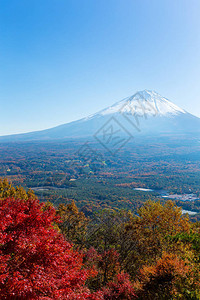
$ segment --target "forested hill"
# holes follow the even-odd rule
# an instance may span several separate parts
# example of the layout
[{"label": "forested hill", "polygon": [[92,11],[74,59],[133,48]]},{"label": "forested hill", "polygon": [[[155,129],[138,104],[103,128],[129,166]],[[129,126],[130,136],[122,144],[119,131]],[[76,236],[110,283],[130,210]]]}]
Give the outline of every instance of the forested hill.
[{"label": "forested hill", "polygon": [[55,208],[51,202],[40,203],[32,191],[27,192],[22,188],[14,187],[6,180],[0,180],[0,285],[1,299],[89,299],[93,300],[138,299],[200,299],[200,273],[199,266],[200,244],[200,223],[190,223],[187,216],[182,215],[181,209],[168,200],[163,206],[160,202],[147,201],[134,215],[131,211],[103,209],[89,218],[79,211],[74,201],[61,204]]}]

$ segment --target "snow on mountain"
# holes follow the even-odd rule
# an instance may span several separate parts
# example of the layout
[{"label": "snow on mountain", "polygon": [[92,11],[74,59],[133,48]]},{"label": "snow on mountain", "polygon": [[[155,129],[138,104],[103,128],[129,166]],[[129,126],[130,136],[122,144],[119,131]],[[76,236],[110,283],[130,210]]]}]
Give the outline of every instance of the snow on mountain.
[{"label": "snow on mountain", "polygon": [[196,134],[200,135],[200,118],[196,117],[182,109],[164,97],[153,91],[145,90],[137,93],[130,97],[124,99],[118,102],[113,105],[85,118],[48,129],[40,131],[0,137],[0,142],[13,141],[53,140],[73,138],[91,138],[99,131],[106,126],[112,127],[112,122],[117,123],[118,121],[118,127],[124,128],[124,134],[128,131],[133,136],[139,135],[148,136],[157,135],[155,136],[185,134]]},{"label": "snow on mountain", "polygon": [[118,113],[125,113],[135,115],[133,114],[141,115],[145,114],[151,116],[156,116],[154,115],[163,116],[178,115],[181,113],[185,114],[187,112],[176,105],[169,101],[167,98],[163,97],[154,91],[145,90],[143,91],[139,91],[132,96],[124,99],[105,109],[101,110],[101,111],[84,119],[87,120],[93,118],[97,116],[101,116]]}]

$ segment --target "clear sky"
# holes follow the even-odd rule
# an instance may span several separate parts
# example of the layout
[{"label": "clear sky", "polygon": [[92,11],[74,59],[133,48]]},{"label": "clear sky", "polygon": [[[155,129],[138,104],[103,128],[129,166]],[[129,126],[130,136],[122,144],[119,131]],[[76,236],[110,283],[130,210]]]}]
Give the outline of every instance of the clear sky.
[{"label": "clear sky", "polygon": [[194,0],[26,0],[0,0],[0,135],[30,131],[48,128],[75,120],[95,112],[133,94],[138,90],[151,89],[156,91],[188,111],[200,117],[200,0]]}]

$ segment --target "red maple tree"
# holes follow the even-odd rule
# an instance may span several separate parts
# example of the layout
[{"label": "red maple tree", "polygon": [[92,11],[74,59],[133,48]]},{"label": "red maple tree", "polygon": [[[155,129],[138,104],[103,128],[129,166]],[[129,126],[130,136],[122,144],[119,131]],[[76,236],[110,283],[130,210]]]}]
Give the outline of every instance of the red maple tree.
[{"label": "red maple tree", "polygon": [[42,209],[43,205],[36,199],[21,200],[19,199],[9,198],[4,200],[0,199],[0,291],[1,299],[95,299],[101,299],[101,293],[91,294],[85,285],[85,281],[96,272],[92,269],[87,269],[83,268],[82,255],[76,251],[73,250],[72,245],[67,242],[61,234],[53,226],[56,216],[54,208]]},{"label": "red maple tree", "polygon": [[107,287],[106,287],[102,289],[103,295],[103,299],[108,300],[126,300],[124,299],[129,300],[136,299],[135,291],[132,284],[129,279],[129,275],[123,272],[116,275],[113,281],[108,283]]}]

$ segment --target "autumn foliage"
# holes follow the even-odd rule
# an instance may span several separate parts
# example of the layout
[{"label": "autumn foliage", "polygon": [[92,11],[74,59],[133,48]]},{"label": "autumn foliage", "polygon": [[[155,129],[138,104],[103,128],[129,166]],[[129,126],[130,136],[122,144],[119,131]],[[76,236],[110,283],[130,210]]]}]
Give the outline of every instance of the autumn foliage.
[{"label": "autumn foliage", "polygon": [[90,219],[79,211],[74,201],[61,205],[55,209],[51,202],[44,204],[39,202],[33,192],[27,192],[22,188],[14,188],[6,180],[0,182],[0,299],[23,299],[33,299],[106,300],[159,299],[200,299],[200,273],[199,269],[200,255],[200,226],[198,222],[192,224],[187,217],[182,215],[180,208],[170,201],[163,203],[148,201],[139,209],[137,215],[129,211],[103,210]]},{"label": "autumn foliage", "polygon": [[82,261],[82,257],[78,252],[74,251],[71,245],[54,229],[52,224],[55,219],[55,210],[49,206],[49,210],[42,211],[42,205],[35,199],[22,200],[11,198],[5,200],[1,199],[0,203],[0,289],[1,299],[39,299],[92,299],[91,293],[85,286],[85,282],[88,277],[95,275],[93,270],[87,270],[83,268]]},{"label": "autumn foliage", "polygon": [[124,299],[131,300],[136,298],[135,292],[132,284],[129,278],[129,275],[124,273],[118,273],[112,282],[108,283],[108,286],[104,289],[103,290],[104,299],[107,300],[115,300],[120,299],[118,300]]},{"label": "autumn foliage", "polygon": [[140,271],[140,290],[137,294],[143,299],[168,299],[173,296],[178,295],[183,297],[182,290],[183,285],[185,281],[190,274],[190,269],[188,265],[184,261],[173,254],[164,253],[161,259],[158,260],[156,264],[151,266],[145,265]]}]

